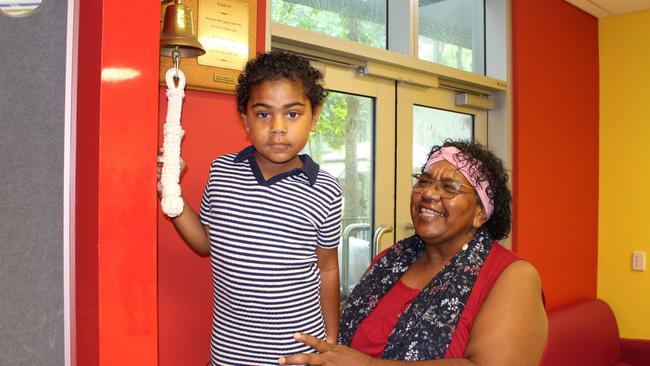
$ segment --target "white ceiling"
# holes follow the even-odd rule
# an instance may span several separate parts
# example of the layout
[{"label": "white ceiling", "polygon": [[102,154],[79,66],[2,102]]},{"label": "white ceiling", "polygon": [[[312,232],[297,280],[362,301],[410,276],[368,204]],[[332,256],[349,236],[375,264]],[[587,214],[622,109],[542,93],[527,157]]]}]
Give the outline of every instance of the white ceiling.
[{"label": "white ceiling", "polygon": [[650,0],[565,0],[569,3],[598,18],[600,18],[646,10],[650,10]]}]

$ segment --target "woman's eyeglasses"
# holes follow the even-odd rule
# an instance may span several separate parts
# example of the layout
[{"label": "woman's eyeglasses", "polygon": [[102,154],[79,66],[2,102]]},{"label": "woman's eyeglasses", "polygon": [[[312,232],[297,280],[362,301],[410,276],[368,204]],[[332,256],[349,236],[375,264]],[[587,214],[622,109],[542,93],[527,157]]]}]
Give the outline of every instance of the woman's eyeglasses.
[{"label": "woman's eyeglasses", "polygon": [[[462,193],[470,193],[475,192],[473,188],[465,185],[460,181],[449,178],[444,178],[440,180],[436,180],[427,174],[413,174],[413,192],[420,194],[425,190],[433,186],[440,197],[444,199],[450,199]],[[464,187],[470,189],[469,192],[462,189]]]}]

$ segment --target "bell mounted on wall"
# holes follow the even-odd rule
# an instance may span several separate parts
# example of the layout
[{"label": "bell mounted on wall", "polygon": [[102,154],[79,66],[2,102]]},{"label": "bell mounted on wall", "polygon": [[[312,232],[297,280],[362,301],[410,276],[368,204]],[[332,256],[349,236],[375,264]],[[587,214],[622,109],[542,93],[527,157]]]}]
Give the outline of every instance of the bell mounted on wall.
[{"label": "bell mounted on wall", "polygon": [[182,0],[167,0],[161,4],[163,14],[162,19],[160,42],[160,55],[173,58],[174,66],[177,70],[179,61],[181,57],[190,57],[199,56],[205,54],[204,48],[198,41],[193,21],[192,9],[184,4]]},{"label": "bell mounted on wall", "polygon": [[179,58],[186,57],[181,62],[187,78],[187,88],[196,90],[235,93],[238,78],[248,60],[255,56],[257,48],[257,0],[161,0],[159,17],[160,25],[160,59],[159,82],[164,85],[166,81],[166,71],[170,68],[178,69]]},{"label": "bell mounted on wall", "polygon": [[160,177],[161,193],[161,206],[164,213],[169,217],[176,217],[182,213],[184,205],[179,182],[181,167],[181,141],[185,132],[181,126],[182,101],[185,96],[184,90],[186,83],[186,76],[179,68],[180,58],[204,55],[205,51],[197,39],[191,9],[183,4],[182,0],[170,0],[162,3],[161,10],[164,15],[162,19],[160,42],[160,52],[162,56],[170,56],[173,60],[173,67],[165,73],[165,79],[167,86],[167,94],[168,102],[166,120],[164,125],[163,150],[159,158],[159,164],[162,164]]}]

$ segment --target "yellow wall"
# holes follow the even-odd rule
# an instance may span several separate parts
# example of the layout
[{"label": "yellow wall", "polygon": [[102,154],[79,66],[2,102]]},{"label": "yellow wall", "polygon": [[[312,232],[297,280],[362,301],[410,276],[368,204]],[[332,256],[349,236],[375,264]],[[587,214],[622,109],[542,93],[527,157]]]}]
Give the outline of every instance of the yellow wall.
[{"label": "yellow wall", "polygon": [[[600,159],[598,284],[598,295],[612,306],[618,320],[621,336],[627,338],[650,339],[650,262],[645,272],[631,271],[631,252],[639,250],[646,252],[646,261],[650,259],[650,10],[624,15],[604,18],[599,20],[600,86]],[[580,182],[570,182],[567,189],[579,189]]]}]

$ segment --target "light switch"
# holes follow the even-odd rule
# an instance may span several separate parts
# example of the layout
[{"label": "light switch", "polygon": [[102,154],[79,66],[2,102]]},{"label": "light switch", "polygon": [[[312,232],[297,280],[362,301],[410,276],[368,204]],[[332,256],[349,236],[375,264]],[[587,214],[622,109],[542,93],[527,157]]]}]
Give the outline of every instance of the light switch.
[{"label": "light switch", "polygon": [[632,256],[632,269],[636,271],[645,271],[646,269],[646,253],[642,251],[633,251]]}]

